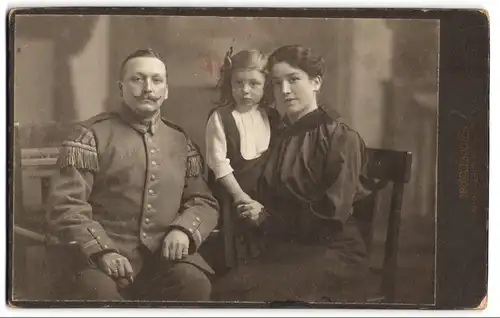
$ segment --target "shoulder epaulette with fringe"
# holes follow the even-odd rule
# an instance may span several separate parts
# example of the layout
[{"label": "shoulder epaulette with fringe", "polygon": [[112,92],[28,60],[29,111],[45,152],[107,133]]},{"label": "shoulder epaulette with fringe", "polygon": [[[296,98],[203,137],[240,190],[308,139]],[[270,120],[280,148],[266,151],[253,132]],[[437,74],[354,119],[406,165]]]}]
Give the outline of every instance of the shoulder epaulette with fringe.
[{"label": "shoulder epaulette with fringe", "polygon": [[69,166],[72,166],[78,169],[86,170],[96,172],[99,170],[99,164],[95,136],[91,129],[91,126],[96,123],[107,119],[113,116],[109,113],[102,113],[89,119],[77,124],[73,128],[73,132],[68,139],[63,142],[59,153],[58,164],[61,168]]},{"label": "shoulder epaulette with fringe", "polygon": [[162,121],[168,126],[180,132],[184,135],[186,139],[187,149],[187,165],[186,178],[190,178],[197,177],[201,174],[203,174],[204,168],[204,162],[198,147],[188,136],[186,132],[179,126],[173,123],[162,117]]},{"label": "shoulder epaulette with fringe", "polygon": [[192,177],[196,177],[203,173],[204,169],[204,163],[199,149],[197,145],[188,138],[187,141],[188,152],[187,155],[187,170],[186,175],[188,178]]}]

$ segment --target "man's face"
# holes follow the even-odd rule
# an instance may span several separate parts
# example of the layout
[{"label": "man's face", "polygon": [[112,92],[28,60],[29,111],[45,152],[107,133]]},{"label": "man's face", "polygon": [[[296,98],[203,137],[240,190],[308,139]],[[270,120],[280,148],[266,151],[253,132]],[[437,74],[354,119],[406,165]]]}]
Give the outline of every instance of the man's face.
[{"label": "man's face", "polygon": [[131,59],[125,64],[121,80],[119,83],[123,100],[133,111],[140,115],[145,117],[153,115],[161,106],[164,101],[168,96],[168,90],[166,68],[162,61],[154,57],[137,57]]}]

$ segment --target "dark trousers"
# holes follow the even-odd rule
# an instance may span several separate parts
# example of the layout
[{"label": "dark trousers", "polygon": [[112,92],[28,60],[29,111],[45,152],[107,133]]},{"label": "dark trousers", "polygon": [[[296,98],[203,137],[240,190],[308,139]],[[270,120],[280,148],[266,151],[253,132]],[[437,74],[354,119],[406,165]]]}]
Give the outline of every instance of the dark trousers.
[{"label": "dark trousers", "polygon": [[77,273],[76,281],[77,287],[80,292],[80,297],[85,300],[141,300],[160,301],[164,300],[181,301],[204,301],[210,299],[211,289],[211,284],[208,278],[201,269],[189,263],[177,262],[166,260],[157,255],[149,255],[144,258],[144,264],[139,273],[131,284],[124,284],[124,280],[116,280],[107,275],[98,268],[87,268],[83,269]]}]

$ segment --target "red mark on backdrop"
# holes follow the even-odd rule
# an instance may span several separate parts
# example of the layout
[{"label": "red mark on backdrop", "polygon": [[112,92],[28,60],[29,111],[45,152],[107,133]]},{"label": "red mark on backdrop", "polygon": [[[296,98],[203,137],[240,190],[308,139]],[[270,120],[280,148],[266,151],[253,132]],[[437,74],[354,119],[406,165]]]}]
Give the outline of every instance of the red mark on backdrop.
[{"label": "red mark on backdrop", "polygon": [[207,72],[211,75],[213,75],[213,64],[211,59],[206,59],[205,62],[205,68]]},{"label": "red mark on backdrop", "polygon": [[221,65],[220,63],[209,58],[208,57],[205,61],[205,69],[211,76],[218,75],[220,66]]}]

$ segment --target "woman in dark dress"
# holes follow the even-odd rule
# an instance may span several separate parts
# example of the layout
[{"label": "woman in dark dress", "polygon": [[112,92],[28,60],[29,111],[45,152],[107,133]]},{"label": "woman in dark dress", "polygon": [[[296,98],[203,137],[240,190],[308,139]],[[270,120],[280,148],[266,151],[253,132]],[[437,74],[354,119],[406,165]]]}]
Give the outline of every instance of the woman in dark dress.
[{"label": "woman in dark dress", "polygon": [[362,296],[346,294],[345,286],[353,286],[357,280],[362,279],[368,268],[368,254],[355,220],[352,215],[354,203],[368,194],[361,181],[366,161],[364,143],[359,134],[342,121],[337,115],[333,115],[318,106],[317,96],[322,84],[324,69],[322,58],[314,57],[309,49],[298,46],[286,46],[278,49],[269,57],[268,68],[272,82],[273,95],[278,109],[284,113],[282,125],[271,147],[269,157],[260,179],[258,199],[265,207],[268,214],[261,226],[265,234],[265,251],[255,260],[239,267],[225,277],[215,288],[227,290],[231,295],[225,295],[224,300],[257,301],[291,300],[308,301],[336,301],[361,300]]}]

